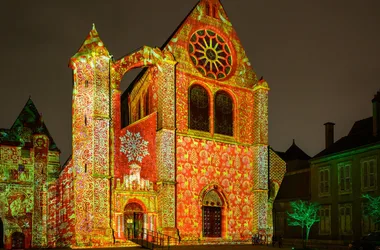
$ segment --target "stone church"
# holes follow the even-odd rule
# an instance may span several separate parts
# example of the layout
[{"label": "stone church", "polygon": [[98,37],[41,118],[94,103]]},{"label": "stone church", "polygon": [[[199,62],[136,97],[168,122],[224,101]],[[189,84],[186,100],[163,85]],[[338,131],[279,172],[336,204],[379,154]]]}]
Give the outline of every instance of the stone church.
[{"label": "stone church", "polygon": [[[110,54],[94,26],[78,51],[71,59],[69,65],[73,71],[72,122],[72,155],[62,167],[58,165],[59,151],[41,119],[35,119],[33,128],[28,130],[28,122],[21,122],[16,129],[2,130],[0,168],[0,201],[1,235],[6,248],[60,246],[78,247],[128,244],[130,229],[162,233],[173,237],[183,244],[248,242],[254,234],[263,234],[270,240],[272,233],[272,205],[285,173],[285,164],[268,145],[268,83],[262,78],[258,79],[240,41],[219,0],[200,0],[163,46],[154,48],[145,46],[116,61]],[[144,68],[123,94],[119,87],[123,76],[133,68]],[[26,182],[19,179],[28,170],[28,178]],[[14,138],[10,139],[11,130]]]}]

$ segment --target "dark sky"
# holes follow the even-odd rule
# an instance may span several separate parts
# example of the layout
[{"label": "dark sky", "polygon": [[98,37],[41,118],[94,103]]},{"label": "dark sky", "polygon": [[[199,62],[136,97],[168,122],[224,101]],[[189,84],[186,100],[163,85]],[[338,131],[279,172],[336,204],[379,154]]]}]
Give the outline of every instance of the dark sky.
[{"label": "dark sky", "polygon": [[[354,122],[372,115],[371,100],[380,87],[380,1],[376,0],[260,0],[221,0],[224,7],[246,50],[248,56],[258,77],[263,76],[268,82],[271,89],[269,103],[269,130],[270,144],[276,150],[285,151],[291,144],[293,139],[308,154],[313,156],[324,148],[324,123],[328,121],[335,122],[335,140],[346,135]],[[103,41],[110,52],[117,59],[144,45],[160,47],[194,6],[197,0],[152,0],[136,1],[72,0],[58,1],[46,0],[32,1],[6,0],[1,3],[0,16],[0,59],[0,128],[10,128],[30,95],[38,110],[43,114],[45,123],[62,152],[61,162],[65,161],[71,151],[71,112],[72,72],[67,66],[70,58],[79,48],[94,23]],[[124,90],[137,73],[133,72],[123,79],[122,87]]]}]

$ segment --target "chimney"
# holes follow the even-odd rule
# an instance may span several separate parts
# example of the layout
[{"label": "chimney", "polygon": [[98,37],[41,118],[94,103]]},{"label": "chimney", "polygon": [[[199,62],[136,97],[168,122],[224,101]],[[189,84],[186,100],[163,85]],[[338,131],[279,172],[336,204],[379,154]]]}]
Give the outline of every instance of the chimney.
[{"label": "chimney", "polygon": [[325,126],[325,147],[326,149],[331,146],[334,142],[334,126],[335,124],[331,122],[328,122],[324,124]]},{"label": "chimney", "polygon": [[373,108],[373,136],[380,136],[380,91],[378,91],[372,100]]}]

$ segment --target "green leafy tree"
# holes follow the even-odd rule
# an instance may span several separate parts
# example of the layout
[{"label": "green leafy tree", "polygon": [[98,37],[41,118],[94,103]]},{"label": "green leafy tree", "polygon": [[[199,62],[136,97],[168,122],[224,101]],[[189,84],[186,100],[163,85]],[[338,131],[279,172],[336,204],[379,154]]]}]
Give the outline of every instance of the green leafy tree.
[{"label": "green leafy tree", "polygon": [[375,196],[375,197],[368,194],[363,194],[362,197],[363,198],[367,200],[367,203],[364,210],[364,214],[367,216],[371,217],[374,223],[377,224],[380,222],[380,196]]},{"label": "green leafy tree", "polygon": [[299,201],[290,202],[290,205],[292,209],[293,213],[291,213],[287,212],[288,216],[287,220],[289,226],[297,226],[301,227],[302,233],[302,240],[304,237],[303,238],[304,227],[306,230],[306,243],[304,240],[303,244],[303,248],[308,240],[310,230],[314,223],[319,222],[319,217],[318,213],[319,209],[319,204],[306,201],[298,200]]}]

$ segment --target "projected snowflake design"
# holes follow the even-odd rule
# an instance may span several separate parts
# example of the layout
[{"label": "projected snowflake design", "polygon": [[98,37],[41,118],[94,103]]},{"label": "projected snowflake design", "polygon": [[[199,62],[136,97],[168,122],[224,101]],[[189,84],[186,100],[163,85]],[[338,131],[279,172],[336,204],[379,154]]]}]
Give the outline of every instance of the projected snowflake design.
[{"label": "projected snowflake design", "polygon": [[126,155],[128,159],[129,162],[134,161],[140,162],[141,163],[143,158],[148,155],[149,155],[148,148],[148,144],[149,142],[143,139],[139,132],[135,133],[131,133],[130,131],[127,131],[125,135],[121,137],[120,138],[121,142],[121,146],[120,151]]}]

